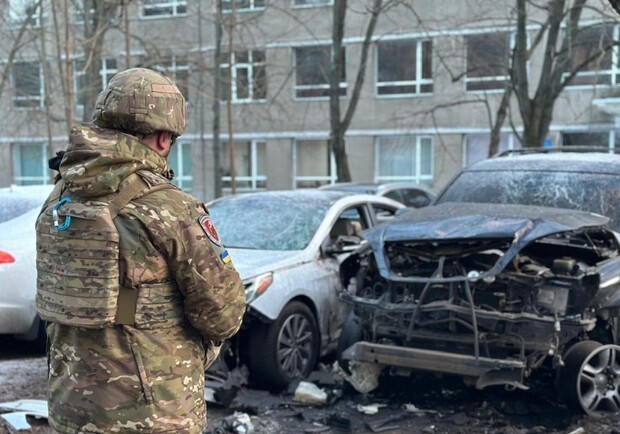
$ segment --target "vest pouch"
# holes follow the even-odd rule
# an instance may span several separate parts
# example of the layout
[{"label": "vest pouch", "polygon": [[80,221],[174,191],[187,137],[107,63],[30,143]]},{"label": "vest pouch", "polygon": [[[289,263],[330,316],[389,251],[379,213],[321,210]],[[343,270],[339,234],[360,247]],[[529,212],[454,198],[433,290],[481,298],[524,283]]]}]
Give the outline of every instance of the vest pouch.
[{"label": "vest pouch", "polygon": [[58,207],[58,220],[70,223],[65,230],[59,230],[54,225],[53,209],[57,202],[47,203],[37,221],[37,285],[36,308],[42,320],[69,325],[90,328],[102,328],[113,324],[116,315],[119,291],[119,236],[110,213],[109,204],[105,202],[89,201],[82,203],[75,199]]},{"label": "vest pouch", "polygon": [[184,320],[183,302],[181,293],[175,282],[163,282],[159,283],[146,283],[138,285],[138,293],[135,316],[135,327],[139,329],[158,329],[170,327],[181,324]]}]

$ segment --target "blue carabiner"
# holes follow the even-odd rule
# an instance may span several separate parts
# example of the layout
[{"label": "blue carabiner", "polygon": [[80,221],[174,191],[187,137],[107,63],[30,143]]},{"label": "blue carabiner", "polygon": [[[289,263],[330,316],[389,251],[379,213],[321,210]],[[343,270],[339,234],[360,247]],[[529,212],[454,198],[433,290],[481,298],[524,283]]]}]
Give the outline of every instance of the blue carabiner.
[{"label": "blue carabiner", "polygon": [[54,227],[59,231],[63,231],[69,228],[71,221],[71,216],[66,216],[64,223],[60,226],[58,210],[61,205],[71,202],[71,197],[64,197],[55,205],[52,212],[53,214]]}]

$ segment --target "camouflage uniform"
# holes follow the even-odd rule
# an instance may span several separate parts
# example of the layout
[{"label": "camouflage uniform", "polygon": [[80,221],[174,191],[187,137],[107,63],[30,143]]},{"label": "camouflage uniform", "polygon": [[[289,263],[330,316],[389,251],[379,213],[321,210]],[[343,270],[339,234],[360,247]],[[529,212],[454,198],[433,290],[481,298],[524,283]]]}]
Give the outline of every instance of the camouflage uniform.
[{"label": "camouflage uniform", "polygon": [[[61,433],[202,433],[206,426],[206,407],[204,399],[204,372],[217,356],[219,349],[216,343],[232,336],[239,329],[245,306],[243,286],[232,264],[223,260],[223,248],[211,238],[200,223],[208,214],[207,210],[191,196],[170,185],[165,175],[169,168],[166,160],[133,135],[119,131],[114,116],[114,104],[125,104],[121,98],[111,98],[108,91],[94,113],[95,124],[87,124],[73,128],[69,147],[61,162],[60,171],[66,195],[84,201],[106,201],[122,190],[123,180],[137,173],[148,187],[167,186],[138,196],[122,209],[114,221],[119,235],[119,279],[122,286],[136,290],[135,314],[131,325],[115,324],[99,328],[72,327],[70,319],[47,324],[49,372],[49,424]],[[63,253],[61,238],[51,242],[38,242],[39,295],[56,289],[45,270],[60,269],[68,276],[66,281],[58,280],[58,286],[72,286],[85,291],[91,290],[86,279],[72,279],[70,266],[63,267],[65,258],[59,254],[57,263],[47,264],[50,251]],[[142,86],[155,73],[135,68],[119,81]],[[43,211],[37,223],[38,236],[53,236],[52,231],[45,232],[47,214]],[[138,128],[138,134],[150,134],[148,113],[143,113],[145,121]],[[148,102],[148,94],[146,107],[154,107],[155,113],[170,101]],[[176,129],[168,128],[178,134],[185,126],[184,111]],[[131,130],[130,118],[121,121],[122,130]],[[106,272],[105,268],[91,265],[93,275]],[[44,206],[44,211],[58,201],[52,196]],[[119,83],[113,79],[107,90]],[[127,94],[126,87],[118,95]],[[172,88],[159,87],[164,92]],[[45,306],[45,299],[37,300]]]}]

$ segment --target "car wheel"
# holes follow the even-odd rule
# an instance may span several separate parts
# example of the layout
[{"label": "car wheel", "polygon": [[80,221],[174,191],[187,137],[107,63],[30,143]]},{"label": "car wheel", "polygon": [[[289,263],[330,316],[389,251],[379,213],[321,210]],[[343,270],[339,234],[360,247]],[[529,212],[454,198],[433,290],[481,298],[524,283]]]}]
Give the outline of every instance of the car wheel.
[{"label": "car wheel", "polygon": [[595,341],[582,341],[571,347],[564,356],[564,366],[558,371],[558,389],[564,399],[574,407],[579,409],[592,416],[599,416],[620,412],[620,346],[611,344],[603,345]]},{"label": "car wheel", "polygon": [[313,313],[305,304],[294,300],[285,307],[276,321],[267,325],[262,325],[254,329],[249,337],[248,350],[249,348],[248,361],[253,381],[264,387],[276,389],[285,387],[294,379],[307,377],[315,366],[318,360],[320,337],[317,323]]},{"label": "car wheel", "polygon": [[345,322],[338,342],[337,351],[337,359],[340,367],[349,373],[347,360],[342,359],[342,353],[353,344],[362,340],[363,335],[363,331],[360,319],[353,313],[349,313]]}]

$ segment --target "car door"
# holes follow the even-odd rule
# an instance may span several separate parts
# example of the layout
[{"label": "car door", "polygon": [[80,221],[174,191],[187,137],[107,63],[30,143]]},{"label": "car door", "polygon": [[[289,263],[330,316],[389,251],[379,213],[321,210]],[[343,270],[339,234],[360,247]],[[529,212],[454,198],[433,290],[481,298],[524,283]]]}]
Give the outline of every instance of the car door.
[{"label": "car door", "polygon": [[339,276],[339,266],[351,253],[354,249],[352,243],[344,247],[349,251],[334,251],[329,248],[337,242],[339,237],[357,238],[361,242],[360,232],[372,226],[371,212],[367,204],[363,204],[350,207],[342,211],[332,225],[332,229],[323,244],[322,255],[320,262],[322,268],[328,272],[325,314],[326,325],[330,343],[336,345],[345,319],[350,307],[339,300],[339,293],[342,288]]}]

